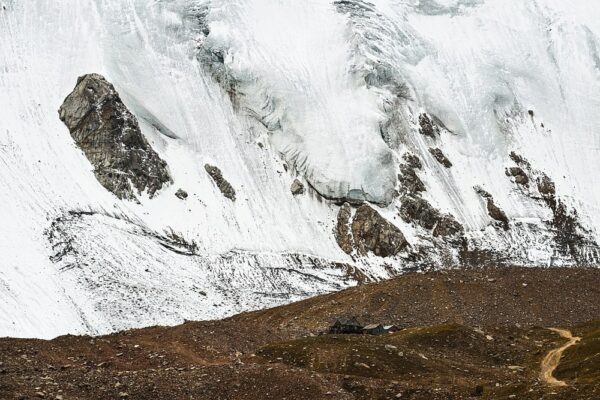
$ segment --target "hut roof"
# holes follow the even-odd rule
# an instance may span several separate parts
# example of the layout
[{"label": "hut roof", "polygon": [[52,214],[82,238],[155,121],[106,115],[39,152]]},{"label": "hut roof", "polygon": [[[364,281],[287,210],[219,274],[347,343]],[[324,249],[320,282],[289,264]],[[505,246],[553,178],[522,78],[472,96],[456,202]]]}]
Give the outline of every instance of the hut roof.
[{"label": "hut roof", "polygon": [[336,322],[338,322],[342,325],[358,326],[362,326],[362,324],[358,322],[357,318],[356,317],[353,317],[349,318],[342,318],[337,320]]}]

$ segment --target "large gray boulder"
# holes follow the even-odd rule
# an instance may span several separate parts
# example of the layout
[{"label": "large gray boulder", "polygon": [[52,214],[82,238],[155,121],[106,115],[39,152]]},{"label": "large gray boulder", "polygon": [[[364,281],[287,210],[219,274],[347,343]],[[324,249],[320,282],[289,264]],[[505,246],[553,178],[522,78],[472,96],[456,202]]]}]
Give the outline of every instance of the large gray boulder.
[{"label": "large gray boulder", "polygon": [[121,199],[136,199],[136,195],[146,191],[150,197],[171,181],[166,162],[162,160],[152,148],[141,132],[136,118],[123,103],[113,85],[99,74],[88,74],[79,78],[74,90],[67,97],[59,110],[59,116],[68,128],[72,137],[94,167],[94,173],[98,181],[107,189]]},{"label": "large gray boulder", "polygon": [[394,256],[409,246],[403,234],[397,227],[388,221],[375,210],[368,205],[364,204],[358,207],[351,222],[351,206],[347,203],[340,208],[335,234],[336,239],[341,249],[350,255],[354,250],[359,255],[363,256],[371,253],[381,257],[389,257]]}]

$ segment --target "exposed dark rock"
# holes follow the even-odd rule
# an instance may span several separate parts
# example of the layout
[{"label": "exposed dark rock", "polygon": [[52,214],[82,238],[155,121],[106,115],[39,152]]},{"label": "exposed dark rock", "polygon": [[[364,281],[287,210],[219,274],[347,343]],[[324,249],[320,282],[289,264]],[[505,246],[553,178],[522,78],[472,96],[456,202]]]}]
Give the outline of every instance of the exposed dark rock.
[{"label": "exposed dark rock", "polygon": [[348,254],[352,253],[353,249],[353,244],[351,230],[350,226],[351,214],[351,208],[350,204],[346,203],[340,208],[337,218],[337,223],[335,233],[335,237],[338,244],[342,250]]},{"label": "exposed dark rock", "polygon": [[495,220],[500,222],[504,230],[509,230],[509,221],[506,215],[499,207],[495,205],[494,200],[488,197],[487,202],[487,208],[489,216]]},{"label": "exposed dark rock", "polygon": [[414,155],[410,153],[405,153],[402,157],[404,161],[406,161],[407,165],[414,169],[422,169],[422,164],[418,156]]},{"label": "exposed dark rock", "polygon": [[549,225],[555,230],[555,240],[559,251],[563,254],[569,254],[576,262],[586,262],[585,257],[581,257],[580,253],[585,252],[586,248],[598,249],[597,244],[585,237],[585,230],[581,225],[576,210],[569,210],[565,204],[556,197],[556,189],[554,183],[547,175],[543,174],[538,179],[538,188],[543,200],[553,213],[553,218]]},{"label": "exposed dark rock", "polygon": [[474,188],[479,195],[486,200],[486,205],[489,216],[493,219],[501,223],[502,228],[505,230],[509,230],[509,220],[505,213],[496,205],[492,196],[492,195],[480,187],[478,186]]},{"label": "exposed dark rock", "polygon": [[567,206],[561,201],[555,201],[556,205],[552,210],[554,215],[552,222],[552,226],[556,229],[556,241],[562,253],[569,254],[572,256],[575,261],[580,261],[579,253],[581,248],[586,248],[585,238],[582,233],[583,229],[579,222],[576,210],[568,210]]},{"label": "exposed dark rock", "polygon": [[94,168],[94,173],[98,181],[107,189],[122,199],[135,199],[134,188],[139,195],[146,190],[151,197],[166,184],[171,182],[167,165],[152,148],[141,132],[136,118],[123,103],[113,85],[100,75],[90,74],[80,77],[74,90],[67,97],[59,110],[60,119],[65,123],[76,143],[82,150]]},{"label": "exposed dark rock", "polygon": [[182,200],[184,200],[188,198],[188,193],[182,189],[178,189],[178,190],[175,194],[175,196]]},{"label": "exposed dark rock", "polygon": [[520,155],[513,151],[508,156],[517,164],[526,168],[528,168],[530,167],[530,163],[524,158]]},{"label": "exposed dark rock", "polygon": [[205,164],[205,169],[210,176],[213,180],[223,195],[230,200],[235,201],[236,199],[236,193],[234,189],[230,183],[222,176],[222,171],[217,167],[209,164]]},{"label": "exposed dark rock", "polygon": [[398,228],[389,222],[371,207],[365,204],[361,205],[357,210],[353,219],[351,205],[346,202],[340,209],[338,213],[335,235],[336,240],[341,249],[349,255],[355,250],[360,255],[366,255],[371,252],[380,257],[387,257],[395,255],[408,246],[403,234]]},{"label": "exposed dark rock", "polygon": [[539,178],[538,177],[537,187],[539,192],[545,197],[554,197],[556,193],[556,190],[554,182],[546,175],[544,173],[544,175]]},{"label": "exposed dark rock", "polygon": [[439,211],[433,207],[431,205],[428,201],[418,196],[413,196],[409,195],[403,197],[401,206],[399,210],[399,214],[404,221],[409,223],[414,222],[426,229],[430,230],[434,228],[440,216]]},{"label": "exposed dark rock", "polygon": [[477,193],[482,197],[487,199],[492,197],[490,193],[486,191],[482,188],[478,186],[477,186],[474,188]]},{"label": "exposed dark rock", "polygon": [[417,194],[426,190],[426,188],[424,184],[417,174],[415,170],[422,168],[422,163],[418,157],[410,153],[404,153],[403,160],[407,163],[400,164],[400,173],[398,177],[401,186],[400,190],[402,194]]},{"label": "exposed dark rock", "polygon": [[[509,156],[514,162],[526,169],[528,173],[536,183],[537,190],[541,196],[537,197],[533,192],[529,195],[536,201],[543,201],[548,208],[552,211],[552,219],[546,223],[553,230],[555,235],[554,240],[558,254],[569,257],[578,264],[597,264],[600,253],[600,247],[581,224],[576,209],[570,209],[557,197],[555,183],[544,172],[534,169],[526,159],[512,151]],[[507,173],[521,169],[512,168]]]},{"label": "exposed dark rock", "polygon": [[440,133],[439,127],[436,126],[434,122],[427,114],[423,113],[419,115],[419,133],[423,135],[428,136],[434,138]]},{"label": "exposed dark rock", "polygon": [[464,230],[463,226],[450,214],[442,214],[439,218],[437,223],[433,231],[433,237],[443,237],[454,236],[462,233]]},{"label": "exposed dark rock", "polygon": [[416,173],[414,169],[407,164],[400,164],[400,173],[398,177],[401,187],[403,193],[415,194],[418,193],[423,192],[427,189],[424,184],[421,180]]},{"label": "exposed dark rock", "polygon": [[304,185],[297,179],[295,179],[292,184],[291,187],[291,191],[293,195],[296,195],[303,194],[305,190]]},{"label": "exposed dark rock", "polygon": [[353,219],[352,226],[352,234],[355,247],[359,255],[365,255],[369,252],[373,252],[376,256],[385,257],[394,256],[407,247],[408,243],[403,234],[397,227],[389,222],[376,211],[368,205],[364,204],[358,208]]},{"label": "exposed dark rock", "polygon": [[456,221],[452,215],[448,214],[442,214],[427,201],[421,197],[419,193],[425,191],[425,186],[422,181],[418,178],[414,169],[423,167],[420,160],[412,154],[407,153],[402,157],[408,164],[401,164],[400,168],[401,172],[399,179],[402,185],[402,191],[404,195],[399,210],[399,214],[405,222],[414,223],[428,230],[434,229],[433,236],[451,236],[463,231],[462,225]]},{"label": "exposed dark rock", "polygon": [[453,164],[450,161],[443,153],[441,149],[437,148],[430,148],[429,151],[437,161],[441,164],[446,168],[451,168]]},{"label": "exposed dark rock", "polygon": [[523,169],[519,167],[511,167],[506,170],[506,175],[514,177],[517,184],[524,185],[528,185],[529,181],[529,179],[527,175]]}]

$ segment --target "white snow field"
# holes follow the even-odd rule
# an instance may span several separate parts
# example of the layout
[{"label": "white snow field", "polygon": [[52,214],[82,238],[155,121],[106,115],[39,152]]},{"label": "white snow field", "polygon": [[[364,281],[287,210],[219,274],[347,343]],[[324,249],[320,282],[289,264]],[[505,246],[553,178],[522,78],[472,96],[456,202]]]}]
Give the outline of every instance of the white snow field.
[{"label": "white snow field", "polygon": [[[508,155],[513,150],[555,182],[557,197],[576,213],[590,243],[599,240],[600,207],[600,3],[588,0],[375,0],[367,1],[291,0],[0,0],[0,336],[48,338],[63,334],[97,334],[157,324],[177,324],[186,319],[207,319],[284,303],[357,284],[357,272],[381,280],[412,266],[407,256],[388,260],[344,254],[333,235],[340,200],[365,200],[404,232],[414,251],[437,246],[429,233],[403,221],[397,214],[398,164],[407,150],[419,156],[425,167],[419,174],[427,189],[423,196],[439,210],[453,214],[466,230],[465,237],[479,247],[503,252],[511,263],[535,266],[573,264],[579,260],[557,254],[547,222],[553,212],[506,176],[505,169],[515,165]],[[151,199],[142,195],[139,203],[118,199],[95,180],[93,168],[58,117],[58,109],[82,74],[101,73],[116,87],[126,105],[139,120],[144,135],[168,165],[174,182]],[[475,185],[487,190],[512,222],[509,232],[494,227]],[[235,203],[224,197],[204,170],[205,163],[218,166],[238,193]],[[435,141],[418,133],[418,116],[427,111],[445,128]],[[444,169],[428,150],[440,147],[454,166]],[[289,186],[297,176],[307,187],[307,193],[293,197]],[[177,236],[197,245],[194,251],[176,241]],[[190,194],[185,201],[174,196],[180,187]],[[589,261],[600,257],[592,248]]]}]

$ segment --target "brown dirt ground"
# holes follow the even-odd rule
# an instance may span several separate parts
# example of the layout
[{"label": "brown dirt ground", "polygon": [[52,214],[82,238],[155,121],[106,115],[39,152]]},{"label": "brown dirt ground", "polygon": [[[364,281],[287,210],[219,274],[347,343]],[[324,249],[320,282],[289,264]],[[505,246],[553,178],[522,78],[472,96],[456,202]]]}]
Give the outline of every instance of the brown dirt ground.
[{"label": "brown dirt ground", "polygon": [[[504,268],[408,274],[389,281],[359,287],[268,310],[242,314],[222,321],[190,322],[174,327],[155,327],[98,337],[63,336],[50,341],[23,339],[0,339],[0,399],[249,399],[497,399],[600,399],[600,322],[590,322],[600,319],[600,269],[546,269]],[[545,327],[566,327],[582,338],[581,343],[566,350],[555,376],[569,384],[564,388],[549,387],[539,380],[540,363],[545,354],[565,341]],[[319,335],[336,317],[356,316],[363,322],[396,323],[408,329],[378,337],[359,335]]]}]

